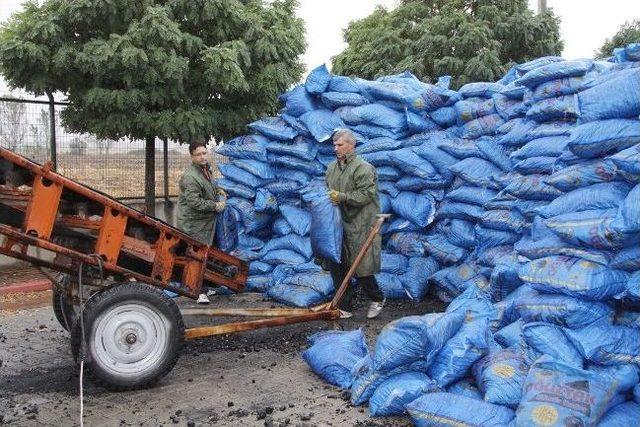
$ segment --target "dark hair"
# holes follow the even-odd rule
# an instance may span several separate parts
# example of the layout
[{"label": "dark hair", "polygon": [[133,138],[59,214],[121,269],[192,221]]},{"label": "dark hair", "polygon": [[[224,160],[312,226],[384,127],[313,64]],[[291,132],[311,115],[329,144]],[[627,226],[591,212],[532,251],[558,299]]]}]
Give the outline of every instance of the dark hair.
[{"label": "dark hair", "polygon": [[188,147],[189,149],[189,154],[190,152],[191,156],[198,147],[202,147],[206,148],[207,146],[206,142],[198,141],[196,142],[191,142]]}]

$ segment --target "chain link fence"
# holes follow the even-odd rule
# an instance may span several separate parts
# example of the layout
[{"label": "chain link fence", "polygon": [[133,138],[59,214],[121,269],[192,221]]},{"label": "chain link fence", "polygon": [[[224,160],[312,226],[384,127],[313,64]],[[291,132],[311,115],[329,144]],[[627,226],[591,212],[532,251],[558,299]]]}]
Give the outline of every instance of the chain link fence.
[{"label": "chain link fence", "polygon": [[[66,108],[66,103],[56,102],[54,119],[57,166],[57,172],[116,198],[144,198],[145,141],[122,139],[119,140],[100,139],[90,134],[80,134],[68,132],[61,124],[60,112]],[[5,96],[0,98],[0,145],[27,157],[41,164],[52,158],[50,142],[51,132],[51,118],[49,102],[45,101]],[[166,141],[166,174],[165,170],[165,149],[163,140],[157,139],[155,162],[156,196],[172,197],[178,195],[178,180],[181,174],[190,163],[190,159],[187,147],[173,141]],[[213,153],[212,163],[226,162],[226,159]]]}]

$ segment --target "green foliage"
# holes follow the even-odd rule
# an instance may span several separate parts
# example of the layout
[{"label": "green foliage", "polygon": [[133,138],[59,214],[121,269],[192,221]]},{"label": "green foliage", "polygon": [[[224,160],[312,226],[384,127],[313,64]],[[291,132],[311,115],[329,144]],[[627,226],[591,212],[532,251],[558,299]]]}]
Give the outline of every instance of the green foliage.
[{"label": "green foliage", "polygon": [[63,122],[72,131],[94,133],[100,138],[143,138],[156,136],[183,141],[213,137],[220,139],[245,131],[245,124],[265,114],[275,113],[278,108],[277,96],[301,78],[304,68],[299,59],[305,48],[303,21],[294,17],[297,0],[277,0],[269,3],[259,0],[46,0],[40,5],[33,0],[0,28],[0,70],[12,87],[18,87],[37,94],[59,91],[67,95],[71,105],[63,112]]},{"label": "green foliage", "polygon": [[344,33],[344,38],[348,45],[347,49],[335,57],[333,63],[333,72],[371,79],[384,75],[410,70],[423,80],[432,80],[441,75],[451,75],[453,86],[458,87],[468,82],[497,80],[515,63],[520,63],[542,56],[559,54],[563,46],[559,34],[559,19],[550,11],[536,16],[528,9],[526,0],[404,0],[398,7],[389,11],[379,6],[369,17],[351,23]]},{"label": "green foliage", "polygon": [[612,55],[614,48],[623,47],[631,43],[640,43],[640,18],[627,22],[622,25],[613,37],[606,39],[603,45],[595,54],[597,58],[606,58]]}]

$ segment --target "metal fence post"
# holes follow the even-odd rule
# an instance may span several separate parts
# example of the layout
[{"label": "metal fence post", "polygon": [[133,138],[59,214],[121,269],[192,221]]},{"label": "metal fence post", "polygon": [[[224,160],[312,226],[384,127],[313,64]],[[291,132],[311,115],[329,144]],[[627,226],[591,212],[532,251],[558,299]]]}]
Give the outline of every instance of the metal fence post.
[{"label": "metal fence post", "polygon": [[55,118],[55,101],[53,95],[49,90],[46,93],[49,100],[49,112],[50,118],[49,122],[50,130],[50,142],[49,140],[50,148],[50,159],[53,165],[54,172],[57,168],[57,150],[56,135],[55,131],[56,127]]},{"label": "metal fence post", "polygon": [[165,136],[163,139],[163,171],[164,189],[164,193],[165,203],[169,203],[169,183],[168,178],[169,180],[168,167],[168,140]]}]

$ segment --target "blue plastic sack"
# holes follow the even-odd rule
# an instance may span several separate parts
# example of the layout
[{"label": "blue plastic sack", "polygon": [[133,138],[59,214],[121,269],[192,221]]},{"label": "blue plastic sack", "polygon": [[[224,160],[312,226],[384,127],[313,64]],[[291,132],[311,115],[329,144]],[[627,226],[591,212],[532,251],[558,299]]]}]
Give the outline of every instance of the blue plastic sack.
[{"label": "blue plastic sack", "polygon": [[393,109],[380,104],[370,104],[351,108],[349,116],[344,118],[345,122],[350,125],[370,125],[382,127],[382,128],[397,132],[405,129],[407,124],[405,115]]},{"label": "blue plastic sack", "polygon": [[424,247],[422,241],[421,235],[413,232],[402,232],[393,234],[388,238],[387,245],[388,249],[393,252],[399,253],[405,256],[412,257],[424,256]]},{"label": "blue plastic sack", "polygon": [[310,111],[304,114],[300,117],[300,121],[305,125],[316,141],[321,142],[329,140],[335,131],[340,128],[344,128],[345,126],[343,122],[338,115],[334,114],[331,110],[319,109],[318,110]]},{"label": "blue plastic sack", "polygon": [[258,132],[270,139],[281,140],[290,140],[294,138],[298,135],[298,132],[292,128],[282,119],[278,117],[267,117],[251,123],[247,126],[253,131]]},{"label": "blue plastic sack", "polygon": [[457,202],[480,205],[481,206],[487,203],[496,197],[497,193],[495,190],[472,186],[465,185],[447,193],[446,199],[453,202]]},{"label": "blue plastic sack", "polygon": [[561,256],[551,256],[526,263],[519,269],[519,277],[530,286],[540,292],[562,294],[596,301],[610,298],[622,292],[625,288],[628,277],[628,273],[612,269],[596,263],[576,258]]},{"label": "blue plastic sack", "polygon": [[408,261],[406,257],[402,255],[398,254],[383,252],[381,256],[381,271],[384,272],[399,275],[403,274],[406,272]]},{"label": "blue plastic sack", "polygon": [[496,405],[462,395],[450,393],[428,393],[410,403],[406,407],[416,426],[421,427],[428,427],[446,425],[495,427],[503,427],[509,425],[515,417],[513,410],[500,405]]},{"label": "blue plastic sack", "polygon": [[400,192],[396,197],[392,198],[391,203],[392,210],[397,214],[418,226],[424,228],[434,221],[435,213],[435,201],[429,194],[417,194],[409,192]]},{"label": "blue plastic sack", "polygon": [[343,233],[342,222],[339,208],[330,201],[325,188],[320,191],[310,191],[305,193],[303,197],[310,211],[311,221],[310,235],[311,239],[311,245],[314,255],[332,261],[339,264],[341,259]]},{"label": "blue plastic sack", "polygon": [[351,78],[344,76],[331,76],[327,89],[328,91],[345,92],[359,92],[359,86]]},{"label": "blue plastic sack", "polygon": [[469,398],[482,401],[483,397],[474,382],[470,379],[465,379],[452,384],[445,390],[449,393],[469,397]]},{"label": "blue plastic sack", "polygon": [[[267,274],[260,274],[256,275],[253,275],[247,278],[246,287],[245,289],[250,292],[256,292],[261,293],[266,291],[270,287],[272,283],[272,279],[271,275]],[[252,265],[258,262],[252,262],[251,265]]]},{"label": "blue plastic sack", "polygon": [[306,161],[296,157],[279,155],[270,155],[268,157],[271,162],[277,166],[282,166],[289,169],[301,171],[311,176],[316,176],[323,175],[325,170],[324,166],[320,162],[314,161]]},{"label": "blue plastic sack", "polygon": [[444,201],[446,202],[441,203],[436,213],[436,219],[444,218],[459,219],[469,221],[479,221],[485,210],[480,206],[466,203],[452,202]]},{"label": "blue plastic sack", "polygon": [[227,200],[227,206],[235,209],[239,213],[246,233],[250,233],[267,227],[270,223],[271,219],[270,215],[262,213],[256,212],[252,203],[244,199],[232,197]]},{"label": "blue plastic sack", "polygon": [[296,196],[304,184],[299,182],[284,178],[277,181],[271,182],[262,187],[273,194],[279,201],[283,197],[291,197]]},{"label": "blue plastic sack", "polygon": [[568,95],[555,98],[549,98],[538,101],[529,108],[526,114],[527,118],[541,123],[544,122],[558,120],[570,121],[574,120],[579,116],[578,99],[576,95]]},{"label": "blue plastic sack", "polygon": [[621,311],[616,313],[614,323],[615,325],[632,327],[635,328],[640,328],[640,312],[634,311]]},{"label": "blue plastic sack", "polygon": [[635,180],[640,177],[640,144],[634,146],[621,151],[608,158],[616,166],[628,176],[632,177]]},{"label": "blue plastic sack", "polygon": [[629,118],[633,117],[637,118],[640,113],[640,98],[638,94],[640,91],[640,69],[636,69],[625,72],[621,72],[619,77],[607,81],[583,91],[577,95],[579,101],[580,111],[580,121],[587,122],[612,118]]},{"label": "blue plastic sack", "polygon": [[383,181],[390,181],[394,182],[398,180],[400,175],[398,170],[396,168],[388,166],[380,167],[376,169],[378,180]]},{"label": "blue plastic sack", "polygon": [[481,358],[487,353],[491,338],[487,319],[482,318],[465,321],[459,331],[450,339],[445,344],[435,357],[427,372],[428,375],[442,388],[465,377],[475,362]]},{"label": "blue plastic sack", "polygon": [[476,247],[480,250],[491,247],[495,247],[507,245],[512,245],[520,239],[520,235],[514,232],[498,230],[491,228],[486,228],[476,224],[475,230],[476,236]]},{"label": "blue plastic sack", "polygon": [[610,263],[610,267],[613,268],[628,271],[640,270],[640,245],[635,245],[622,248],[615,256]]},{"label": "blue plastic sack", "polygon": [[505,149],[503,147],[496,143],[495,138],[491,137],[482,137],[476,140],[476,145],[483,158],[489,161],[504,171],[511,171],[511,160]]},{"label": "blue plastic sack", "polygon": [[305,87],[308,92],[314,94],[320,94],[326,90],[332,77],[327,68],[325,64],[323,64],[315,68],[309,73],[305,82]]},{"label": "blue plastic sack", "polygon": [[429,115],[434,122],[443,127],[448,127],[453,125],[456,121],[456,111],[454,107],[443,107],[433,111]]},{"label": "blue plastic sack", "polygon": [[369,353],[364,335],[361,329],[351,331],[322,331],[311,335],[308,339],[310,347],[301,354],[304,359],[315,373],[330,383],[339,387],[347,389],[351,386],[353,379],[351,372],[356,364]]},{"label": "blue plastic sack", "polygon": [[474,376],[479,389],[484,396],[484,401],[490,403],[504,406],[512,408],[516,408],[522,396],[522,390],[529,368],[528,364],[525,357],[522,352],[515,349],[507,349],[495,350],[483,358],[474,365],[473,370]]},{"label": "blue plastic sack", "polygon": [[521,99],[514,99],[509,97],[504,94],[494,94],[493,99],[495,104],[495,108],[497,112],[503,120],[510,120],[514,118],[523,116],[527,110],[527,106]]},{"label": "blue plastic sack", "polygon": [[408,294],[403,286],[399,276],[395,274],[385,272],[381,272],[374,275],[378,286],[385,298],[390,299],[408,299]]},{"label": "blue plastic sack", "polygon": [[[404,176],[397,181],[394,188],[399,191],[404,191],[421,192],[425,190],[444,189],[448,184],[449,181],[438,175],[434,175],[427,179],[423,179],[416,176]],[[392,193],[388,192],[390,195],[394,196]]]},{"label": "blue plastic sack", "polygon": [[608,366],[626,363],[640,363],[640,329],[623,326],[614,326],[603,323],[595,323],[580,329],[564,331],[586,360],[595,363]]},{"label": "blue plastic sack", "polygon": [[471,157],[483,158],[483,154],[478,148],[474,141],[461,140],[457,138],[446,138],[444,139],[437,139],[435,144],[439,149],[456,158],[462,160]]},{"label": "blue plastic sack", "polygon": [[372,416],[381,416],[400,415],[406,413],[405,406],[422,395],[433,391],[437,391],[437,387],[433,381],[426,375],[420,372],[404,372],[390,377],[377,387],[375,391],[369,400],[369,409]]},{"label": "blue plastic sack", "polygon": [[500,301],[507,297],[509,294],[522,285],[522,281],[518,278],[518,270],[519,264],[514,262],[515,263],[498,263],[494,268],[490,276],[490,288],[489,292],[491,296],[492,301]]},{"label": "blue plastic sack", "polygon": [[[255,160],[247,159],[236,159],[232,164],[254,175],[263,180],[270,180],[275,179],[275,172],[268,163],[263,162]],[[267,144],[267,150],[269,145]]]},{"label": "blue plastic sack", "polygon": [[633,146],[640,143],[640,121],[627,119],[610,119],[581,124],[575,128],[571,133],[570,140],[567,147],[576,155],[583,158],[596,158],[605,156]]},{"label": "blue plastic sack", "polygon": [[411,148],[406,148],[389,152],[391,160],[396,167],[404,172],[424,179],[428,179],[437,173],[436,171],[430,163],[416,154]]},{"label": "blue plastic sack", "polygon": [[548,98],[553,98],[561,96],[574,94],[580,91],[585,81],[585,77],[581,76],[579,77],[570,77],[553,80],[543,83],[536,87],[533,92],[533,100],[537,101]]},{"label": "blue plastic sack", "polygon": [[617,385],[607,377],[543,356],[532,365],[523,388],[524,394],[517,411],[516,426],[529,426],[544,423],[557,426],[572,425],[597,425],[614,393]]},{"label": "blue plastic sack", "polygon": [[523,147],[513,152],[510,156],[513,162],[533,157],[548,156],[553,157],[557,157],[561,155],[565,149],[569,141],[569,137],[565,135],[561,135],[557,136],[550,136],[533,139],[525,144]]},{"label": "blue plastic sack", "polygon": [[637,208],[640,206],[640,184],[638,184],[627,195],[620,205],[616,216],[610,226],[615,230],[622,233],[636,233],[640,232],[640,209]]},{"label": "blue plastic sack", "polygon": [[267,289],[266,295],[275,301],[301,308],[307,308],[324,302],[328,299],[320,293],[309,287],[305,286],[299,286],[283,283],[278,284],[274,284]]},{"label": "blue plastic sack", "polygon": [[539,214],[543,217],[548,218],[567,213],[601,209],[617,208],[626,197],[632,187],[624,183],[615,182],[613,183],[601,183],[576,189],[557,198],[544,208],[539,210]]},{"label": "blue plastic sack", "polygon": [[317,107],[316,103],[311,95],[307,91],[304,85],[298,85],[281,96],[279,99],[285,103],[286,112],[294,117],[298,117],[307,112],[316,109]]},{"label": "blue plastic sack", "polygon": [[454,165],[458,160],[446,152],[438,148],[435,143],[426,143],[413,148],[413,152],[424,159],[436,169],[438,173],[446,179],[452,178],[452,174],[449,169],[449,167]]},{"label": "blue plastic sack", "polygon": [[574,329],[583,327],[593,323],[600,322],[611,323],[612,321],[614,312],[612,308],[603,303],[588,301],[581,299],[563,295],[541,294],[539,295],[519,298],[515,304],[515,308],[524,322],[543,322],[552,323],[557,325]]},{"label": "blue plastic sack", "polygon": [[287,221],[283,218],[277,218],[274,222],[272,228],[273,233],[277,236],[282,236],[290,234],[293,231],[291,227]]},{"label": "blue plastic sack", "polygon": [[375,167],[396,166],[396,164],[390,155],[396,151],[376,151],[362,154],[363,159],[364,159]]},{"label": "blue plastic sack", "polygon": [[432,120],[427,116],[423,113],[419,114],[411,111],[405,108],[405,110],[407,129],[411,132],[417,133],[435,130],[439,128],[438,124]]},{"label": "blue plastic sack", "polygon": [[362,144],[356,147],[356,153],[361,154],[371,153],[375,152],[384,151],[390,151],[395,150],[401,148],[402,144],[400,141],[386,137],[382,137],[369,140]]},{"label": "blue plastic sack", "polygon": [[228,164],[221,163],[217,165],[217,166],[223,176],[229,180],[233,181],[251,188],[251,189],[255,189],[261,186],[262,180],[256,176],[230,163]]},{"label": "blue plastic sack", "polygon": [[447,240],[457,247],[461,247],[467,249],[471,249],[475,244],[475,233],[474,224],[471,222],[457,219],[453,219],[450,223],[450,226],[446,235]]},{"label": "blue plastic sack", "polygon": [[297,234],[301,236],[307,235],[310,231],[312,218],[311,213],[302,209],[289,205],[281,205],[279,208],[280,212],[292,230]]},{"label": "blue plastic sack", "polygon": [[510,183],[503,190],[505,193],[510,194],[520,199],[529,200],[533,200],[550,201],[563,194],[561,191],[545,183],[545,175],[528,175],[526,176],[514,177]]},{"label": "blue plastic sack", "polygon": [[551,157],[542,156],[538,157],[534,157],[522,160],[513,165],[513,170],[523,175],[538,174],[552,174],[557,168],[557,161],[556,157]]},{"label": "blue plastic sack", "polygon": [[436,234],[432,235],[429,235],[423,239],[425,251],[441,263],[448,264],[456,263],[463,259],[467,255],[467,251],[463,248],[458,247],[449,242],[445,236]]},{"label": "blue plastic sack", "polygon": [[307,260],[307,258],[294,251],[287,249],[278,249],[269,252],[262,256],[261,261],[270,265],[289,264],[293,265],[298,264],[305,263]]},{"label": "blue plastic sack", "polygon": [[226,192],[228,196],[237,197],[245,199],[252,199],[256,196],[256,192],[251,188],[247,186],[230,180],[225,178],[216,180],[216,185],[221,188]]},{"label": "blue plastic sack", "polygon": [[496,113],[495,104],[493,99],[479,101],[469,100],[458,101],[454,106],[457,116],[457,122],[461,125],[465,123],[487,115]]},{"label": "blue plastic sack", "polygon": [[257,189],[254,203],[255,211],[260,212],[274,213],[277,211],[278,207],[277,199],[266,189],[261,188]]},{"label": "blue plastic sack", "polygon": [[279,249],[287,249],[298,253],[308,259],[312,258],[312,251],[310,241],[309,239],[300,236],[296,234],[290,234],[285,236],[273,238],[266,243],[262,249],[261,252],[265,254],[271,251]]},{"label": "blue plastic sack", "polygon": [[413,257],[408,259],[408,264],[406,269],[406,273],[401,276],[400,279],[403,286],[410,298],[415,301],[421,301],[427,294],[429,282],[429,277],[438,270],[439,266],[437,262],[431,258],[419,257]]},{"label": "blue plastic sack", "polygon": [[221,145],[216,148],[216,153],[220,155],[235,159],[250,159],[265,162],[267,161],[266,143],[266,142],[246,143],[238,145],[231,144],[231,142]]},{"label": "blue plastic sack", "polygon": [[[601,427],[624,427],[636,425],[640,425],[640,404],[633,402],[625,402],[615,406],[604,414],[598,425]],[[640,384],[638,388],[640,391]]]},{"label": "blue plastic sack", "polygon": [[575,163],[568,167],[563,168],[554,173],[546,179],[547,183],[563,191],[567,191],[586,186],[599,183],[610,182],[615,179],[619,170],[613,161],[609,159],[601,160],[583,161]]},{"label": "blue plastic sack", "polygon": [[584,362],[582,356],[578,350],[567,336],[561,327],[553,324],[541,322],[532,322],[524,325],[522,329],[523,338],[528,347],[540,355],[548,355],[571,366],[582,367]]},{"label": "blue plastic sack", "polygon": [[520,234],[530,226],[529,222],[520,214],[516,211],[498,210],[487,210],[480,219],[480,224],[486,228],[491,228],[496,230],[509,231]]},{"label": "blue plastic sack", "polygon": [[238,225],[234,214],[231,209],[226,209],[218,214],[214,236],[214,243],[215,247],[225,252],[229,252],[236,248],[238,244]]},{"label": "blue plastic sack", "polygon": [[447,341],[460,329],[465,313],[455,312],[457,313],[434,313],[421,316],[414,316],[404,317],[393,321],[386,325],[377,337],[372,359],[372,368],[377,371],[389,371],[400,366],[404,366],[422,360],[429,363]]},{"label": "blue plastic sack", "polygon": [[264,275],[272,271],[273,270],[273,266],[259,261],[254,261],[249,264],[249,275],[251,276],[260,275]]},{"label": "blue plastic sack", "polygon": [[496,332],[493,337],[496,342],[497,343],[504,348],[517,347],[521,346],[523,342],[522,327],[524,326],[524,322],[519,319],[505,326]]},{"label": "blue plastic sack", "polygon": [[480,158],[470,157],[461,161],[450,167],[451,171],[468,183],[480,187],[486,187],[493,188],[495,185],[491,178],[493,176],[500,173],[500,169],[488,161]]},{"label": "blue plastic sack", "polygon": [[499,114],[489,114],[463,124],[461,136],[467,139],[474,139],[486,135],[494,135],[499,127],[505,123],[505,122]]},{"label": "blue plastic sack", "polygon": [[315,144],[310,142],[309,140],[302,139],[295,142],[296,143],[269,142],[266,147],[266,150],[271,153],[280,155],[296,157],[307,161],[311,161],[316,157],[318,150]]},{"label": "blue plastic sack", "polygon": [[[278,167],[276,170],[276,174],[280,181],[281,180],[292,181],[296,183],[300,184],[300,186],[296,187],[296,191],[301,185],[307,185],[311,180],[311,176],[304,172],[299,170],[290,169],[286,167]],[[278,183],[271,183],[267,185],[273,185]],[[332,162],[335,159],[334,155]]]},{"label": "blue plastic sack", "polygon": [[633,234],[633,230],[628,230],[626,225],[622,221],[616,226],[614,226],[618,213],[616,209],[606,209],[602,210],[592,210],[565,214],[552,217],[544,221],[547,227],[569,243],[578,246],[582,246],[586,245],[592,248],[605,250],[620,248],[633,242],[637,235]]},{"label": "blue plastic sack", "polygon": [[471,82],[473,83],[468,83],[462,86],[458,91],[464,98],[477,97],[482,97],[486,98],[500,92],[504,89],[504,85],[498,83],[486,82]]},{"label": "blue plastic sack", "polygon": [[532,88],[534,88],[540,84],[545,82],[562,78],[571,77],[582,76],[592,69],[594,61],[585,59],[579,60],[555,62],[528,71],[523,76],[516,80],[516,84]]},{"label": "blue plastic sack", "polygon": [[322,94],[321,98],[324,105],[330,109],[334,109],[345,106],[358,106],[368,104],[369,102],[367,99],[358,93],[340,92],[326,92]]}]

